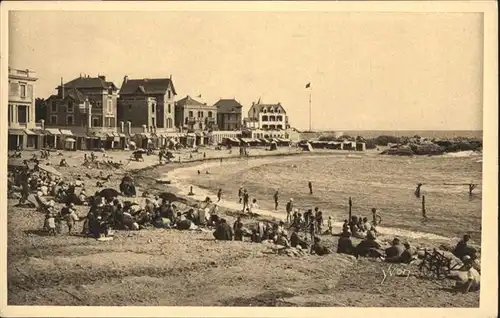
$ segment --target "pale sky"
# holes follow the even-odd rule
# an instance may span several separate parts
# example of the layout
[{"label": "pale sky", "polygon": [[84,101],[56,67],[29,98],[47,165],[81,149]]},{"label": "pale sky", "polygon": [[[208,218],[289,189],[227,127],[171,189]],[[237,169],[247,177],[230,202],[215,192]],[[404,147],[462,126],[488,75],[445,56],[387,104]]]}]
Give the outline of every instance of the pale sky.
[{"label": "pale sky", "polygon": [[309,92],[304,85],[312,82],[312,129],[354,130],[482,130],[483,15],[474,13],[375,13],[293,12],[53,12],[19,11],[10,14],[9,63],[11,67],[35,70],[38,76],[36,96],[46,98],[53,94],[62,76],[66,82],[84,73],[93,76],[100,74],[120,87],[124,75],[134,78],[172,77],[178,94],[177,99],[201,94],[206,102],[214,103],[220,98],[235,98],[243,104],[245,115],[251,103],[261,97],[265,103],[282,102],[293,126],[303,130],[309,127]]}]

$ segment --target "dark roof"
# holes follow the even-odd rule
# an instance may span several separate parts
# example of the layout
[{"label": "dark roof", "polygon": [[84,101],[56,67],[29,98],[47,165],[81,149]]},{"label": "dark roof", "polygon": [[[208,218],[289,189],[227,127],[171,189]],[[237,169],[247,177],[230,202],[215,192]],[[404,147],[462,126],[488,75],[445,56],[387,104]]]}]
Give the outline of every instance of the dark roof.
[{"label": "dark roof", "polygon": [[84,88],[102,88],[106,89],[110,86],[117,87],[111,82],[109,82],[105,81],[105,76],[100,76],[102,77],[79,77],[72,80],[64,84],[65,88],[75,88],[79,89]]},{"label": "dark roof", "polygon": [[75,88],[70,88],[66,91],[65,92],[65,98],[71,98],[76,101],[80,102],[84,102],[86,100],[86,96],[77,89]]},{"label": "dark roof", "polygon": [[136,94],[138,90],[146,94],[165,94],[169,86],[170,85],[175,96],[176,92],[172,80],[168,78],[158,78],[156,79],[128,79],[124,81],[121,87],[119,94],[123,95],[128,94]]},{"label": "dark roof", "polygon": [[186,98],[181,99],[176,102],[176,105],[181,106],[188,105],[205,106],[207,105],[205,104],[200,102],[194,99],[189,96],[184,97]]},{"label": "dark roof", "polygon": [[213,105],[217,107],[218,114],[219,113],[226,113],[241,112],[242,105],[234,99],[221,99]]}]

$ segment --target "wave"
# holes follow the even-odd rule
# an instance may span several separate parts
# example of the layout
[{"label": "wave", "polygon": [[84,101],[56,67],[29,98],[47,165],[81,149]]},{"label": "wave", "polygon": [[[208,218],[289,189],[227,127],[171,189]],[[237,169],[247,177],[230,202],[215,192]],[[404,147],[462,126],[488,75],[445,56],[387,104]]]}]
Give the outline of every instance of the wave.
[{"label": "wave", "polygon": [[443,157],[460,158],[476,156],[481,156],[483,155],[479,152],[477,152],[469,150],[470,151],[463,151],[451,153],[447,153],[443,155]]}]

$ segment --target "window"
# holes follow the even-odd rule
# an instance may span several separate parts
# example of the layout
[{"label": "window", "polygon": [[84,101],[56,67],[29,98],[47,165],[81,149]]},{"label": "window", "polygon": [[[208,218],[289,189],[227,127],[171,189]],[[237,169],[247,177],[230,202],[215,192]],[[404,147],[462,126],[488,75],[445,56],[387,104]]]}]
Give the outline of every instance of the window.
[{"label": "window", "polygon": [[171,113],[171,104],[168,104],[168,113]]},{"label": "window", "polygon": [[167,118],[167,128],[172,128],[173,127],[172,120],[171,118]]},{"label": "window", "polygon": [[72,113],[74,110],[73,101],[69,100],[71,101],[68,101],[67,112]]},{"label": "window", "polygon": [[20,123],[25,123],[29,120],[27,106],[22,106],[18,105],[17,108],[17,122]]},{"label": "window", "polygon": [[188,118],[189,117],[193,117],[193,111],[189,111],[188,115],[189,114]]},{"label": "window", "polygon": [[20,96],[23,98],[27,97],[26,96],[26,85],[22,84],[20,86]]},{"label": "window", "polygon": [[264,116],[262,116],[262,121],[268,121],[268,116],[266,115]]},{"label": "window", "polygon": [[66,124],[68,125],[72,125],[74,124],[73,115],[68,115],[66,120]]},{"label": "window", "polygon": [[213,114],[212,111],[208,111],[208,117],[211,118],[212,118]]},{"label": "window", "polygon": [[114,89],[110,88],[108,90],[108,95],[112,95],[113,94],[113,90]]},{"label": "window", "polygon": [[129,112],[132,108],[132,106],[130,103],[128,106],[128,107]]},{"label": "window", "polygon": [[172,98],[171,97],[171,92],[169,89],[167,92],[168,99]]},{"label": "window", "polygon": [[50,124],[53,125],[57,125],[57,115],[51,115],[50,118]]},{"label": "window", "polygon": [[51,111],[52,113],[56,113],[57,111],[57,105],[56,101],[52,101],[51,106]]},{"label": "window", "polygon": [[156,127],[155,119],[153,116],[151,119],[152,126],[155,127]]},{"label": "window", "polygon": [[269,121],[275,121],[275,119],[276,121],[275,116],[270,116],[269,119]]},{"label": "window", "polygon": [[283,119],[283,117],[281,116],[277,116],[277,121],[282,121]]},{"label": "window", "polygon": [[[185,118],[185,123],[187,126],[188,122],[188,118]],[[168,127],[167,126],[167,128],[168,128]]]},{"label": "window", "polygon": [[203,124],[200,122],[198,125],[200,130],[204,129],[203,128]]},{"label": "window", "polygon": [[152,114],[155,114],[155,104],[151,104],[151,110]]},{"label": "window", "polygon": [[113,113],[112,100],[108,100],[107,103],[107,112],[109,113]]},{"label": "window", "polygon": [[100,127],[100,122],[98,117],[95,117],[92,119],[92,123],[93,127]]}]

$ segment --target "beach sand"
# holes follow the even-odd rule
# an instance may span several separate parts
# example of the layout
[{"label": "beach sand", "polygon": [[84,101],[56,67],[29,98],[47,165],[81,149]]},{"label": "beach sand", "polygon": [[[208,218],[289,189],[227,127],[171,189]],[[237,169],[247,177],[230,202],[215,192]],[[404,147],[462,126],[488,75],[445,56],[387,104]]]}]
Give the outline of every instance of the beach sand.
[{"label": "beach sand", "polygon": [[[14,207],[15,201],[10,200],[8,210],[8,305],[138,305],[207,306],[337,306],[370,307],[374,306],[477,307],[479,303],[479,293],[456,295],[449,292],[452,282],[444,280],[436,282],[417,278],[415,268],[409,278],[392,277],[381,284],[388,264],[363,259],[356,262],[351,256],[335,254],[323,257],[313,256],[296,257],[280,256],[273,253],[267,244],[254,244],[247,242],[216,242],[210,232],[185,232],[173,230],[151,229],[134,232],[118,230],[114,240],[102,242],[87,238],[63,234],[57,237],[40,236],[36,232],[43,225],[43,215],[31,209]],[[145,157],[145,163],[129,162],[125,169],[109,171],[112,175],[109,186],[117,187],[123,173],[142,168],[147,169],[135,173],[140,194],[145,189],[151,193],[168,190],[182,194],[187,190],[186,178],[198,168],[199,162],[163,165],[160,169],[166,176],[159,173],[157,168],[149,168],[157,163],[157,157]],[[80,165],[83,153],[64,154],[71,167],[59,169],[68,177],[86,173],[97,174],[97,169],[85,169]],[[233,202],[222,202],[221,213],[231,222],[237,214],[229,210],[237,206]],[[126,160],[131,153],[109,152],[115,160]],[[167,177],[174,183],[170,186],[156,184],[156,179]],[[336,249],[336,237],[323,237],[324,242]],[[207,149],[207,158],[215,158],[220,152]],[[91,181],[85,186],[89,194],[96,190]],[[203,189],[194,189],[200,194],[194,198],[204,199]],[[78,215],[86,215],[87,208],[79,207]],[[258,211],[273,217],[283,217],[266,211]],[[432,239],[424,237],[421,241],[436,244]],[[54,156],[51,160],[55,165],[61,158]],[[205,165],[221,164],[214,161],[201,163]],[[277,153],[285,156],[287,149]],[[245,218],[244,223],[255,221]],[[75,231],[82,230],[80,223]],[[252,150],[252,155],[260,153]],[[186,159],[190,155],[182,154]],[[262,154],[270,153],[262,150]]]}]

